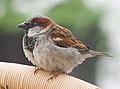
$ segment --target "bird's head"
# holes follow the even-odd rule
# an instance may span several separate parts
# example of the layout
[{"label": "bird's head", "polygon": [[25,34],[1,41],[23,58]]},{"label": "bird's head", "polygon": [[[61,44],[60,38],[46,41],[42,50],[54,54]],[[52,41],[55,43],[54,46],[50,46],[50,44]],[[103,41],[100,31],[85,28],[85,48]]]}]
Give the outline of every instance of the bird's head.
[{"label": "bird's head", "polygon": [[21,28],[25,30],[26,34],[28,34],[28,36],[33,36],[37,34],[45,33],[49,30],[50,26],[54,23],[53,20],[48,17],[44,16],[34,16],[30,18],[16,26],[19,28]]}]

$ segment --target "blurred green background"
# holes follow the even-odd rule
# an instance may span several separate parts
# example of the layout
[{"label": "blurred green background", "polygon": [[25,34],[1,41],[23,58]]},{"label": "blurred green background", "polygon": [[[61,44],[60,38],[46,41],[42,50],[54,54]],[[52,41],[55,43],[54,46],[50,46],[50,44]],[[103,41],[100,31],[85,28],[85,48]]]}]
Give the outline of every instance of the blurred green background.
[{"label": "blurred green background", "polygon": [[[75,36],[79,38],[81,40],[86,44],[89,45],[92,49],[101,51],[105,51],[108,49],[106,41],[106,34],[101,31],[98,25],[98,24],[102,16],[102,12],[94,12],[90,10],[83,4],[82,0],[64,0],[58,1],[60,0],[55,0],[55,2],[54,4],[50,4],[52,3],[52,0],[48,2],[48,0],[45,1],[47,2],[43,4],[43,0],[37,0],[35,4],[34,2],[36,1],[34,0],[0,0],[0,61],[11,62],[26,64],[32,65],[25,57],[22,50],[22,37],[24,34],[22,30],[16,28],[16,25],[27,19],[29,17],[36,14],[49,16],[51,18],[58,24],[71,30]],[[96,76],[96,69],[95,64],[98,60],[97,59],[99,58],[91,58],[86,61],[81,65],[80,65],[74,69],[72,73],[70,73],[70,75],[80,78],[91,83],[96,84],[95,80]],[[38,6],[36,6],[36,3],[37,3]]]}]

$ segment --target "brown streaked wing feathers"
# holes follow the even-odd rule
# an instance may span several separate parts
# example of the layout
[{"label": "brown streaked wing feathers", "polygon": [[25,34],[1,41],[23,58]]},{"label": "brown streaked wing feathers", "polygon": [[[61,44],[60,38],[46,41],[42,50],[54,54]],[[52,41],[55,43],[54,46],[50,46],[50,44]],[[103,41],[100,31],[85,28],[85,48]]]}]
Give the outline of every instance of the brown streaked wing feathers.
[{"label": "brown streaked wing feathers", "polygon": [[89,51],[90,50],[86,47],[88,46],[85,46],[82,42],[72,35],[71,31],[67,29],[57,25],[56,28],[53,29],[52,33],[50,33],[50,35],[52,39],[57,38],[63,39],[58,41],[53,40],[56,45],[62,47],[67,47],[65,48],[72,47],[77,48],[79,51],[84,53],[85,51],[85,53]]}]

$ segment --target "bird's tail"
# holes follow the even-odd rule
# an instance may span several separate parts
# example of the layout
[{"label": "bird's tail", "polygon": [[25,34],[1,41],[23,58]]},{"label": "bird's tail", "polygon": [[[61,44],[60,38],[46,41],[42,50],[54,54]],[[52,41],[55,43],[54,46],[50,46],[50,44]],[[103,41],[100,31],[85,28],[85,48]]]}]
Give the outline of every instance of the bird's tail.
[{"label": "bird's tail", "polygon": [[113,57],[113,56],[107,53],[103,52],[96,51],[92,50],[89,50],[89,52],[85,54],[83,54],[83,58],[86,58],[84,59],[92,57],[101,56]]}]

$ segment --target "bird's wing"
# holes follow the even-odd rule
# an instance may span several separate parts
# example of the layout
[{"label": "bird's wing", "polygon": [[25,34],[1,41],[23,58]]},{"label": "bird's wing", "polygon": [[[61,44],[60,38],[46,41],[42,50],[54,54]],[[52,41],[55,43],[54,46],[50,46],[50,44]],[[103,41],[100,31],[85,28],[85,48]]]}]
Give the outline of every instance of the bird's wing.
[{"label": "bird's wing", "polygon": [[50,34],[51,39],[52,39],[55,44],[56,45],[62,47],[68,48],[69,47],[77,48],[80,52],[84,52],[89,51],[89,48],[79,40],[72,34],[70,30],[67,29],[60,26],[56,26],[56,28],[54,28],[54,29]]}]

